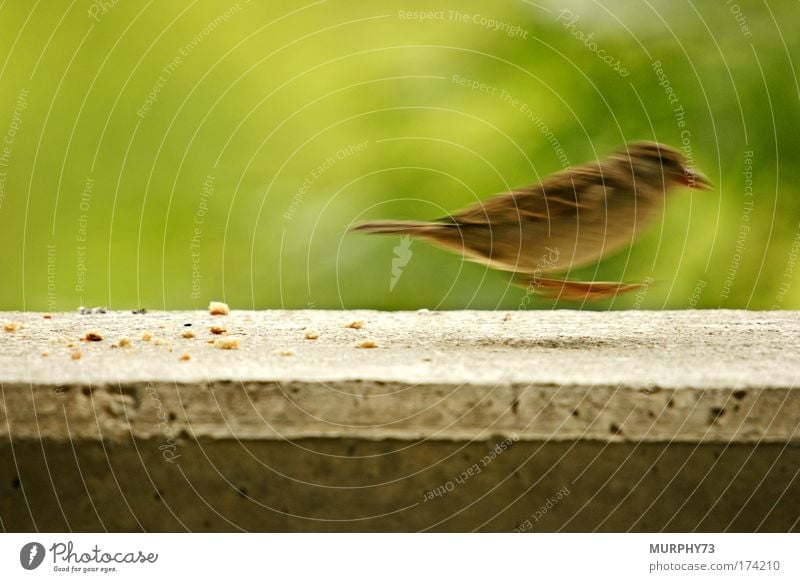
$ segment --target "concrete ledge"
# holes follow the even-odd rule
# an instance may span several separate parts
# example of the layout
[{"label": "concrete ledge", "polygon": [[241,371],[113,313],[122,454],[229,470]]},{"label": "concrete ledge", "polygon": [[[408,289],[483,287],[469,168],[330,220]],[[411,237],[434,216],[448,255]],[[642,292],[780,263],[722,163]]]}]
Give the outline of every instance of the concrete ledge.
[{"label": "concrete ledge", "polygon": [[[686,312],[464,312],[418,313],[267,311],[214,316],[199,312],[109,313],[97,315],[6,313],[4,319],[21,325],[17,331],[0,333],[0,435],[21,438],[156,438],[166,430],[213,438],[264,439],[331,437],[485,440],[497,434],[515,435],[524,440],[699,441],[754,443],[797,441],[800,424],[800,314],[785,312],[690,311]],[[206,342],[234,336],[240,341],[238,350],[222,350]],[[79,341],[88,332],[100,333],[101,341]],[[210,326],[225,326],[228,335],[212,335]],[[320,334],[317,340],[304,339],[304,327]],[[373,350],[355,347],[368,339],[378,344]],[[132,339],[131,346],[113,348],[122,337]],[[360,330],[345,327],[353,321],[364,322]]]},{"label": "concrete ledge", "polygon": [[[785,312],[689,311],[685,312],[479,312],[409,313],[291,311],[235,312],[225,317],[199,312],[73,314],[3,313],[0,331],[0,526],[3,530],[220,531],[514,531],[798,531],[800,521],[800,390],[800,314]],[[226,350],[206,342],[238,337],[238,349]],[[211,326],[226,327],[226,335],[211,334]]]}]

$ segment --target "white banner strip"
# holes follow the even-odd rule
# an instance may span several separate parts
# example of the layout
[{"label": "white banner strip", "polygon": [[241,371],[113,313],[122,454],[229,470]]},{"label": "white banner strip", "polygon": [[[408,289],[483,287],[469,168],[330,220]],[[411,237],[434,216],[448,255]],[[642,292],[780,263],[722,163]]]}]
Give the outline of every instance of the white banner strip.
[{"label": "white banner strip", "polygon": [[800,537],[795,534],[325,534],[1,534],[0,539],[0,580],[47,580],[51,579],[137,581],[195,574],[207,579],[248,580],[257,574],[259,580],[315,580],[357,582],[435,580],[550,580],[573,579],[629,581],[656,580],[800,580]]}]

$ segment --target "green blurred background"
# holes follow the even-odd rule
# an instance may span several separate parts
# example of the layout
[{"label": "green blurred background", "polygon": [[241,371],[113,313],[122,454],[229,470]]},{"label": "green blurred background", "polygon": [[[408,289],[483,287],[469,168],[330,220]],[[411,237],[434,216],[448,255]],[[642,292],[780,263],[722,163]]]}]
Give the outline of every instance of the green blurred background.
[{"label": "green blurred background", "polygon": [[[435,218],[499,191],[531,182],[558,169],[604,155],[628,140],[653,139],[683,148],[718,187],[710,193],[683,191],[673,198],[664,217],[633,248],[571,277],[655,282],[643,293],[585,306],[595,309],[717,307],[765,309],[800,307],[800,195],[800,94],[796,67],[800,65],[798,2],[422,2],[133,2],[31,2],[7,0],[0,5],[0,255],[4,283],[0,288],[1,309],[72,310],[81,304],[115,308],[199,308],[216,298],[239,308],[519,308],[526,290],[509,285],[509,277],[417,241],[403,247],[401,239],[344,235],[352,222],[372,218]],[[536,298],[529,308],[576,307]]]}]

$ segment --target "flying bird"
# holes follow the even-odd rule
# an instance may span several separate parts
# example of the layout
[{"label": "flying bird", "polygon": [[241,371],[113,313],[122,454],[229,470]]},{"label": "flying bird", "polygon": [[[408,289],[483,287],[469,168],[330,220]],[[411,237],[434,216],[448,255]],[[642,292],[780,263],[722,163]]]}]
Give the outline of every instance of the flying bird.
[{"label": "flying bird", "polygon": [[619,282],[577,281],[541,276],[562,273],[596,261],[630,245],[649,223],[662,212],[667,197],[681,187],[706,190],[712,187],[708,179],[690,166],[679,151],[664,144],[643,141],[631,143],[603,159],[565,169],[535,184],[495,195],[444,218],[428,222],[387,220],[366,222],[352,227],[351,232],[417,237],[493,268],[514,273],[518,284],[529,286],[534,292],[575,300],[603,298],[640,288],[643,284]]}]

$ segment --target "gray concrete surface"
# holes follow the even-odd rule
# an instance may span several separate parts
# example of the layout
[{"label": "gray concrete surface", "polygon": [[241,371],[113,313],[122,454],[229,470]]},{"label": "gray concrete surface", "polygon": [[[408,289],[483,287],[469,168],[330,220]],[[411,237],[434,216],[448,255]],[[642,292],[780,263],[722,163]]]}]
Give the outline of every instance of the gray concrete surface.
[{"label": "gray concrete surface", "polygon": [[[228,316],[211,316],[203,312],[74,314],[3,314],[2,319],[21,324],[16,332],[0,332],[0,384],[3,388],[2,410],[9,422],[0,424],[0,435],[35,438],[151,438],[163,431],[156,414],[165,410],[171,430],[201,436],[251,439],[320,437],[486,439],[495,434],[517,434],[523,439],[583,439],[649,441],[785,442],[797,440],[800,420],[800,314],[784,312],[693,311],[683,312],[469,312],[407,313],[296,311],[234,312]],[[233,336],[239,339],[239,350],[221,350],[206,341]],[[102,341],[79,341],[91,330],[100,333]],[[316,341],[303,338],[306,326],[320,333]],[[228,336],[211,335],[210,326],[225,326]],[[113,348],[121,337],[133,340],[130,347]],[[356,348],[364,340],[376,341],[377,349]],[[361,330],[344,327],[355,320],[365,322]],[[144,332],[154,335],[150,341],[140,340]],[[186,352],[190,361],[178,360]]]},{"label": "gray concrete surface", "polygon": [[[800,517],[800,394],[798,390],[800,313],[720,311],[666,312],[446,312],[234,311],[226,317],[199,312],[74,314],[0,313],[0,527],[6,530],[112,530],[405,531],[420,530],[644,531],[797,530]],[[207,341],[238,338],[238,349],[224,350]],[[210,326],[225,326],[227,334],[212,335]],[[100,341],[81,341],[89,332],[99,334]],[[553,505],[552,498],[565,489],[570,492]],[[115,347],[123,337],[132,340],[129,346]],[[376,348],[357,347],[367,340]]]}]

